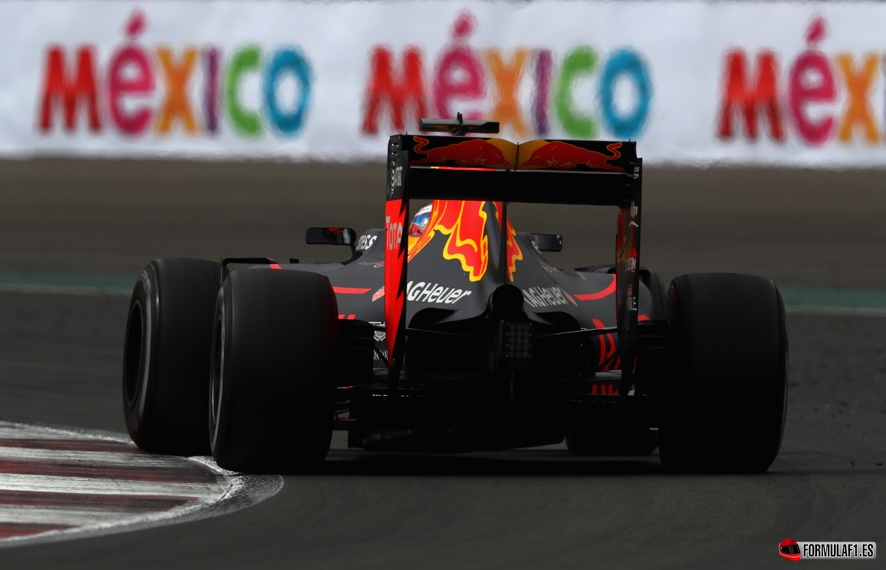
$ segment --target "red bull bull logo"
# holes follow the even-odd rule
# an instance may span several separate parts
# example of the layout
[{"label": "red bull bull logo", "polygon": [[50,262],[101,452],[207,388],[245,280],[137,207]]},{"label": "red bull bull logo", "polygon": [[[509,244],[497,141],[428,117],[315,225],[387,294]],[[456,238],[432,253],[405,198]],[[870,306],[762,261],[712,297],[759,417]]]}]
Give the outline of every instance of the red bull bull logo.
[{"label": "red bull bull logo", "polygon": [[439,165],[452,164],[464,167],[513,168],[516,161],[516,145],[507,141],[496,139],[473,139],[434,148],[426,148],[430,142],[427,138],[417,136],[413,138],[417,144],[412,151],[423,158],[411,160],[412,165]]},{"label": "red bull bull logo", "polygon": [[[572,170],[579,166],[594,170],[603,170],[619,172],[624,172],[623,168],[608,163],[621,157],[620,149],[623,143],[618,142],[605,146],[609,154],[586,149],[563,141],[531,141],[520,146],[521,161],[518,168],[525,169],[539,169],[543,168]],[[521,156],[529,156],[524,161]]]}]

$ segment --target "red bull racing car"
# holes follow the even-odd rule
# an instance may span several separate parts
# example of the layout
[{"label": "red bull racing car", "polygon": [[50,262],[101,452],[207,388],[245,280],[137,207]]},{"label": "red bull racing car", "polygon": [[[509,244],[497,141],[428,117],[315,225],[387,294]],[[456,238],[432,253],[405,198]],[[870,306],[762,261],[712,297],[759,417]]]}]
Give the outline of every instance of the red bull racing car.
[{"label": "red bull racing car", "polygon": [[[384,228],[358,234],[349,228],[308,228],[307,242],[350,246],[351,255],[343,262],[318,264],[280,263],[268,258],[228,258],[218,262],[190,259],[156,259],[145,268],[134,288],[128,320],[123,375],[124,412],[131,437],[142,448],[162,453],[212,454],[221,467],[244,472],[288,472],[316,468],[327,455],[333,429],[347,430],[349,447],[376,450],[464,452],[566,443],[575,454],[650,454],[657,446],[666,468],[684,471],[766,472],[780,449],[786,410],[787,344],[783,303],[775,285],[768,279],[738,274],[693,274],[675,278],[666,290],[656,273],[640,265],[642,163],[632,142],[541,140],[520,144],[465,134],[497,132],[497,123],[459,121],[423,121],[424,132],[447,131],[454,135],[394,135],[389,140]],[[550,265],[542,253],[561,249],[560,235],[520,233],[508,218],[508,204],[514,202],[609,206],[617,210],[615,262],[569,270]],[[432,202],[411,218],[410,200]]]}]

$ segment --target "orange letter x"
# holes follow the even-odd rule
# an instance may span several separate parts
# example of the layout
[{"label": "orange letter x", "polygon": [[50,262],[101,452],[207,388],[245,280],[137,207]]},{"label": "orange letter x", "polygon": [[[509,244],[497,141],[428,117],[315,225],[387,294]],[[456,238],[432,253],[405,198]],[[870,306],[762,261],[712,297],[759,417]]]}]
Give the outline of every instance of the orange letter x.
[{"label": "orange letter x", "polygon": [[867,99],[869,90],[877,70],[878,56],[870,53],[866,54],[860,70],[854,70],[851,54],[841,52],[836,59],[837,63],[844,80],[847,92],[847,100],[845,110],[840,124],[838,136],[842,142],[849,142],[855,124],[857,123],[863,128],[866,142],[873,145],[879,141],[880,135],[872,116],[872,111]]},{"label": "orange letter x", "polygon": [[175,64],[171,48],[161,46],[156,50],[166,78],[167,91],[165,100],[157,122],[157,131],[161,133],[168,133],[172,124],[176,118],[180,118],[186,131],[190,134],[197,134],[198,127],[190,106],[186,87],[197,60],[197,50],[192,47],[186,48],[179,65]]},{"label": "orange letter x", "polygon": [[524,67],[527,57],[527,49],[521,48],[516,50],[510,63],[504,62],[498,49],[492,48],[487,51],[486,58],[487,66],[495,80],[497,88],[494,106],[491,112],[491,119],[499,121],[503,125],[510,123],[515,133],[519,138],[529,135],[529,129],[522,117],[517,97]]}]

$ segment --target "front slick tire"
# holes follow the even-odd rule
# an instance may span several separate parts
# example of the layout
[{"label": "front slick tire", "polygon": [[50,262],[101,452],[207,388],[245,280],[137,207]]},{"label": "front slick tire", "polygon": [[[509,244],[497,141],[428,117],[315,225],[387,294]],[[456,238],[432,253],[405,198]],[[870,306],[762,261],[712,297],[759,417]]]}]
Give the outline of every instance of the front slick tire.
[{"label": "front slick tire", "polygon": [[225,280],[217,298],[209,402],[209,432],[213,456],[220,467],[236,471],[252,473],[286,473],[310,471],[319,467],[328,452],[333,424],[335,376],[333,372],[338,333],[337,306],[334,293],[326,276],[296,271],[257,268],[233,272]]},{"label": "front slick tire", "polygon": [[660,431],[660,453],[663,464],[672,471],[762,473],[768,469],[779,452],[782,439],[787,401],[787,364],[788,352],[783,301],[775,285],[769,280],[759,277],[734,274],[695,274],[678,277],[672,282],[666,301],[666,310],[672,327],[674,360],[665,394],[665,411]]}]

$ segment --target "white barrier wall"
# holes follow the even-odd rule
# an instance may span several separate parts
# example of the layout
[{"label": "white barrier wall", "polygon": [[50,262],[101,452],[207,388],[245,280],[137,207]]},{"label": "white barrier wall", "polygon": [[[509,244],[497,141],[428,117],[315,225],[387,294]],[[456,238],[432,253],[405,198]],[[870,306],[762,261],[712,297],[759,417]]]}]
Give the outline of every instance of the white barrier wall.
[{"label": "white barrier wall", "polygon": [[886,3],[574,2],[349,2],[319,3],[176,0],[158,2],[31,0],[0,4],[0,156],[54,155],[312,159],[327,160],[383,159],[387,134],[416,129],[418,116],[466,116],[501,120],[505,139],[559,138],[637,139],[640,153],[650,163],[784,164],[815,167],[886,166],[886,104],[884,74]]}]

